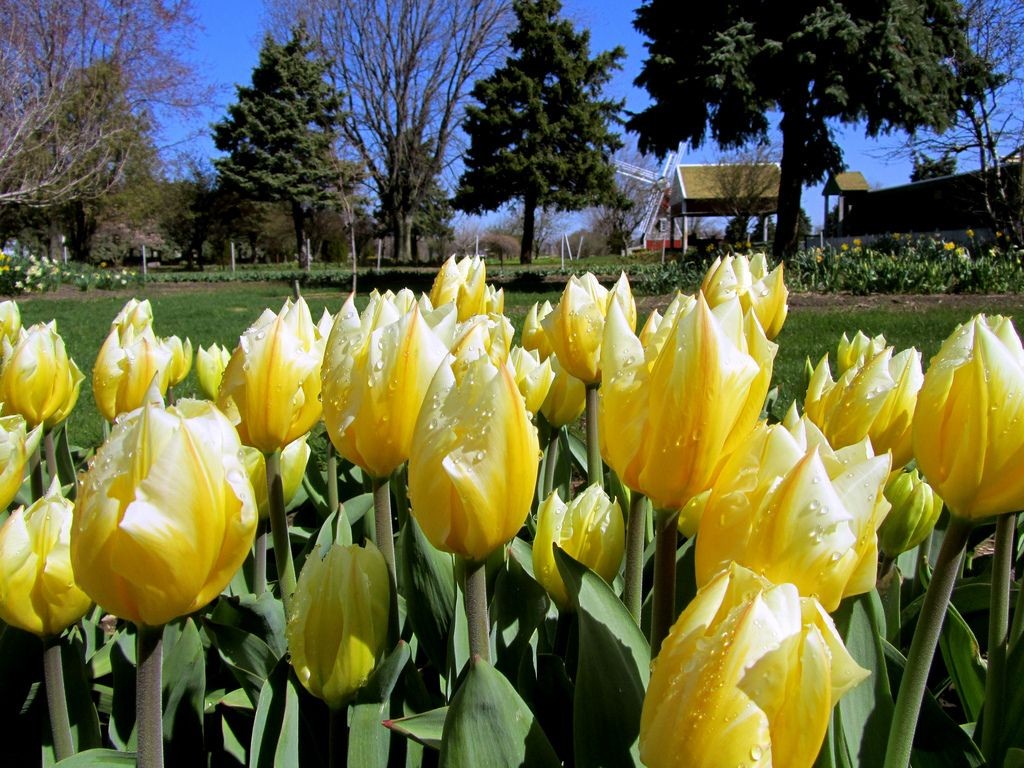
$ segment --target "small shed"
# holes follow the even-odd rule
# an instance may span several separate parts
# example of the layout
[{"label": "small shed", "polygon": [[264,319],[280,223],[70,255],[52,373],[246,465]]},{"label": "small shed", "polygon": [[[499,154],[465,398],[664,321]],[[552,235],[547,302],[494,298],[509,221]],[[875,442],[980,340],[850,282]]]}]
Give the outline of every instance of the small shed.
[{"label": "small shed", "polygon": [[857,203],[869,190],[868,182],[861,172],[849,171],[836,174],[829,177],[823,189],[824,205],[824,222],[828,220],[832,196],[838,196],[837,236],[843,236],[843,223],[848,214]]}]

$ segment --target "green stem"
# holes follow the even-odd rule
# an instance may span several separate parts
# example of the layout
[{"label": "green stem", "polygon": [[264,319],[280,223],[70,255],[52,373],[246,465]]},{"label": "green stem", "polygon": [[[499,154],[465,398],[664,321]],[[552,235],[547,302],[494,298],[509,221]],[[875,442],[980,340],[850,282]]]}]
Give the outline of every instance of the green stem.
[{"label": "green stem", "polygon": [[269,527],[267,519],[258,521],[257,535],[254,544],[254,592],[257,596],[261,595],[266,591],[267,581],[267,542]]},{"label": "green stem", "polygon": [[921,609],[908,656],[894,710],[884,764],[884,768],[906,768],[909,763],[919,714],[930,668],[946,611],[972,524],[967,520],[952,516],[950,520]]},{"label": "green stem", "polygon": [[561,433],[561,428],[552,428],[550,439],[546,448],[545,471],[542,489],[542,500],[547,498],[552,492],[554,488],[554,482],[559,449],[559,441]]},{"label": "green stem", "polygon": [[376,544],[384,556],[393,583],[397,582],[393,527],[390,498],[390,485],[387,479],[373,478],[373,495],[375,522]]},{"label": "green stem", "polygon": [[137,629],[137,653],[138,659],[136,693],[137,760],[138,768],[163,768],[162,679],[162,643],[163,627],[154,627],[138,624]]},{"label": "green stem", "polygon": [[42,452],[43,448],[40,444],[30,455],[29,460],[30,484],[33,502],[43,497],[45,488],[42,460]]},{"label": "green stem", "polygon": [[1018,586],[1018,593],[1009,634],[1008,643],[1008,653],[1012,652],[1017,643],[1024,634],[1024,578]]},{"label": "green stem", "polygon": [[44,639],[45,648],[43,660],[45,687],[56,760],[60,761],[74,754],[74,748],[66,697],[59,636],[52,636]]},{"label": "green stem", "polygon": [[625,552],[624,585],[623,601],[627,609],[639,626],[642,603],[642,580],[646,522],[647,498],[635,490],[632,495],[626,529]]},{"label": "green stem", "polygon": [[490,661],[489,637],[489,622],[487,596],[486,569],[485,563],[465,560],[465,582],[464,586],[465,598],[465,607],[468,625],[470,655],[479,657],[485,661]]},{"label": "green stem", "polygon": [[344,768],[347,763],[348,740],[347,705],[336,709],[329,709],[329,729],[328,734],[329,756],[329,767],[334,768]]},{"label": "green stem", "polygon": [[678,510],[665,511],[660,509],[656,514],[655,552],[651,638],[651,658],[655,658],[675,619],[676,562],[678,535]]},{"label": "green stem", "polygon": [[329,514],[337,514],[339,506],[339,498],[337,468],[337,455],[336,450],[332,442],[327,440],[326,469],[327,498]]},{"label": "green stem", "polygon": [[600,449],[599,436],[599,399],[598,384],[586,384],[586,428],[588,485],[596,484],[603,488],[604,484],[603,473],[603,466]]},{"label": "green stem", "polygon": [[46,462],[46,466],[50,483],[58,476],[58,469],[55,445],[52,430],[46,430],[44,435],[43,442]]},{"label": "green stem", "polygon": [[1017,514],[1006,514],[997,518],[990,601],[988,636],[988,665],[986,677],[982,750],[988,765],[996,765],[995,751],[1003,720],[1002,705],[1005,686],[1005,671],[1008,641],[1010,585]]},{"label": "green stem", "polygon": [[286,616],[290,616],[291,599],[296,587],[296,578],[292,556],[288,526],[285,510],[282,473],[281,472],[281,452],[279,448],[266,456],[266,471],[267,475],[270,524],[280,593]]}]

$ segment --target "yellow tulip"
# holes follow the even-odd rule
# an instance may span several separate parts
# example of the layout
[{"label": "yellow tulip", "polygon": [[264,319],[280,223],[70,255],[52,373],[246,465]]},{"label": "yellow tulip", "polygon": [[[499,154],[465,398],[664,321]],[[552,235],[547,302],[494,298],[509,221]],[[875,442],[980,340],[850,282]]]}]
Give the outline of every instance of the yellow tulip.
[{"label": "yellow tulip", "polygon": [[805,417],[797,420],[793,411],[784,423],[770,426],[762,422],[729,460],[703,506],[695,555],[698,586],[708,582],[732,560],[777,583],[792,582],[803,596],[816,597],[829,612],[835,610],[843,597],[869,592],[874,587],[878,557],[876,533],[890,507],[882,492],[890,470],[890,454],[872,455],[869,440],[833,451],[816,426]]},{"label": "yellow tulip", "polygon": [[503,315],[490,314],[486,315],[478,314],[459,324],[456,329],[450,349],[451,354],[462,366],[481,356],[487,356],[494,365],[504,365],[510,353],[514,331],[510,321]]},{"label": "yellow tulip", "polygon": [[600,400],[600,419],[613,428],[601,431],[602,456],[627,486],[650,497],[656,509],[681,509],[692,498],[710,488],[725,461],[755,425],[768,390],[777,346],[765,337],[753,315],[743,313],[737,298],[711,309],[701,295],[678,302],[679,309],[666,316],[646,350],[632,331],[628,320],[617,307],[610,310],[606,324],[602,365],[606,373]]},{"label": "yellow tulip", "polygon": [[[286,507],[293,499],[301,486],[311,451],[307,441],[308,435],[304,435],[285,447],[281,454],[281,468],[284,502]],[[266,473],[266,459],[262,452],[250,446],[243,446],[243,462],[253,490],[259,518],[264,520],[269,518],[268,483]]]},{"label": "yellow tulip", "polygon": [[823,357],[811,375],[804,402],[806,415],[819,426],[832,446],[836,448],[854,444],[869,436],[876,452],[892,451],[894,468],[903,467],[912,457],[912,421],[918,393],[923,382],[919,351],[913,348],[894,354],[893,347],[886,347],[872,357],[857,357],[836,381],[832,380],[827,356]]},{"label": "yellow tulip", "polygon": [[6,509],[17,494],[23,482],[30,457],[37,452],[42,434],[42,427],[38,426],[30,431],[26,428],[26,423],[23,417],[19,415],[0,417],[0,510]]},{"label": "yellow tulip", "polygon": [[171,350],[156,337],[150,325],[137,327],[128,323],[121,328],[113,328],[102,345],[93,368],[92,388],[98,410],[111,423],[120,414],[135,410],[145,403],[151,386],[155,386],[162,397],[166,392],[170,381]]},{"label": "yellow tulip", "polygon": [[67,354],[63,340],[57,332],[55,322],[33,325],[27,331],[23,330],[13,348],[7,340],[3,340],[4,357],[0,377],[0,398],[4,403],[5,410],[22,415],[31,428],[41,424],[48,430],[59,424],[67,418],[77,401],[83,375],[74,362]]},{"label": "yellow tulip", "polygon": [[718,257],[705,275],[701,288],[709,304],[713,307],[734,297],[738,297],[745,311],[752,310],[756,315],[767,337],[773,340],[780,332],[788,312],[788,291],[783,280],[783,263],[769,271],[765,254],[757,253],[748,258],[742,255]]},{"label": "yellow tulip", "polygon": [[193,361],[193,349],[190,339],[186,338],[184,342],[177,336],[169,336],[161,340],[170,352],[170,360],[168,368],[168,386],[176,386],[185,380],[192,367]]},{"label": "yellow tulip", "polygon": [[703,587],[673,626],[655,661],[642,709],[639,738],[640,760],[649,768],[715,768],[723,766],[810,768],[817,756],[828,727],[831,710],[841,696],[869,675],[848,653],[830,617],[814,599],[800,598],[792,584],[774,584],[733,563]]},{"label": "yellow tulip", "polygon": [[327,344],[322,374],[324,421],[331,439],[339,454],[375,477],[384,479],[409,458],[416,420],[434,374],[448,356],[447,346],[428,325],[419,307],[414,304],[405,312],[387,295],[373,297],[360,319],[351,298],[343,306]]},{"label": "yellow tulip", "polygon": [[525,349],[537,351],[541,360],[545,360],[554,353],[550,340],[543,326],[543,319],[553,311],[553,307],[549,301],[545,300],[543,304],[535,303],[530,307],[524,320],[522,335],[522,345]]},{"label": "yellow tulip", "polygon": [[20,312],[17,302],[13,300],[0,301],[0,336],[4,337],[12,344],[16,343],[22,327]]},{"label": "yellow tulip", "polygon": [[477,314],[499,313],[503,312],[503,291],[496,291],[486,285],[486,268],[483,259],[477,256],[467,257],[457,261],[453,255],[442,266],[433,284],[429,297],[434,308],[453,301],[456,306],[460,323]]},{"label": "yellow tulip", "polygon": [[532,414],[536,414],[547,397],[555,375],[552,369],[550,358],[541,362],[537,352],[514,346],[510,353],[507,363],[512,371],[518,387],[524,398],[527,410]]},{"label": "yellow tulip", "polygon": [[200,345],[196,354],[195,362],[197,379],[200,391],[208,400],[216,400],[224,371],[231,357],[231,351],[215,343],[207,349]]},{"label": "yellow tulip", "polygon": [[892,507],[878,531],[879,546],[886,555],[894,557],[915,547],[930,535],[941,513],[943,501],[915,469],[909,472],[898,472],[888,482],[884,490],[885,497]]},{"label": "yellow tulip", "polygon": [[534,571],[538,581],[562,610],[568,609],[571,603],[555,561],[553,545],[557,545],[569,555],[610,583],[618,572],[624,553],[624,525],[622,512],[617,500],[610,499],[599,485],[592,485],[566,505],[555,490],[538,508],[536,533],[532,552]]},{"label": "yellow tulip", "polygon": [[565,371],[556,355],[553,354],[546,359],[551,365],[553,378],[546,397],[539,411],[551,426],[558,428],[574,423],[584,411],[586,400],[586,389],[583,382]]},{"label": "yellow tulip", "polygon": [[863,358],[873,358],[888,346],[884,337],[880,334],[870,338],[858,330],[852,339],[848,338],[844,331],[838,345],[837,356],[837,367],[840,374],[852,366],[862,364]]},{"label": "yellow tulip", "polygon": [[321,368],[324,344],[317,331],[305,301],[300,297],[296,302],[286,301],[279,315],[268,309],[241,337],[224,372],[218,396],[217,404],[236,426],[243,443],[257,448],[267,454],[282,448],[310,430],[321,417]]},{"label": "yellow tulip", "polygon": [[388,569],[383,556],[371,542],[366,547],[333,545],[322,560],[314,553],[307,559],[299,577],[287,626],[287,635],[292,665],[300,682],[310,693],[324,701],[333,709],[340,709],[367,680],[384,650],[388,630],[390,585]]},{"label": "yellow tulip", "polygon": [[111,324],[111,328],[121,330],[130,327],[137,333],[151,327],[153,322],[153,313],[151,305],[148,299],[140,301],[132,297],[122,308],[115,317]]},{"label": "yellow tulip", "polygon": [[553,349],[566,371],[588,384],[598,384],[602,381],[601,356],[605,319],[612,304],[618,306],[631,331],[636,327],[636,308],[627,279],[623,273],[610,291],[601,286],[594,274],[586,273],[580,278],[570,276],[557,307],[541,321]]},{"label": "yellow tulip", "polygon": [[106,610],[136,623],[157,626],[202,608],[222,591],[244,561],[253,544],[257,523],[257,511],[252,489],[241,460],[241,443],[227,418],[208,401],[183,400],[168,409],[150,403],[124,417],[115,426],[81,478],[71,535],[71,559],[79,586]]},{"label": "yellow tulip", "polygon": [[0,528],[0,619],[11,625],[42,637],[57,635],[84,615],[91,603],[90,598],[76,585],[71,565],[69,545],[73,503],[61,495],[59,485],[55,482],[48,492],[28,508],[18,507]]},{"label": "yellow tulip", "polygon": [[1009,318],[979,315],[957,329],[946,339],[925,374],[913,421],[913,448],[918,468],[953,513],[961,517],[978,519],[1024,509],[1024,430],[1021,423],[1024,410],[1024,350]]},{"label": "yellow tulip", "polygon": [[408,466],[409,492],[413,515],[434,547],[479,562],[517,533],[530,511],[539,465],[538,435],[511,372],[503,365],[495,367],[487,357],[478,358],[464,367],[442,365],[434,376],[415,427]]}]

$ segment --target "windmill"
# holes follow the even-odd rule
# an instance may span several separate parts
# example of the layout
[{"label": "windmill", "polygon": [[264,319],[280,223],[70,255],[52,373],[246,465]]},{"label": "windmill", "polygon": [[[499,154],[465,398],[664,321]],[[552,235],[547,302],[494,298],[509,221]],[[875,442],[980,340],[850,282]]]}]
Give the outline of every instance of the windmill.
[{"label": "windmill", "polygon": [[651,169],[619,160],[614,161],[616,173],[628,178],[634,179],[651,186],[644,204],[645,214],[639,226],[635,228],[631,234],[631,239],[643,245],[648,235],[658,219],[664,197],[669,188],[669,174],[676,162],[677,152],[667,154],[660,175]]}]

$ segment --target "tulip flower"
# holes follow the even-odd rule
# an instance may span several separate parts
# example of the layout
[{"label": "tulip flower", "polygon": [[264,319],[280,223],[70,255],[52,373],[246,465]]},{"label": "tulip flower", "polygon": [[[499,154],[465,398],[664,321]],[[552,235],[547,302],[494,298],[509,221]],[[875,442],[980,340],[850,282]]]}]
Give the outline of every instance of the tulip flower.
[{"label": "tulip flower", "polygon": [[555,354],[546,359],[550,362],[553,374],[553,378],[546,397],[539,411],[551,426],[558,428],[574,423],[584,411],[586,399],[586,389],[584,383],[567,372]]},{"label": "tulip flower", "polygon": [[521,347],[515,347],[511,350],[507,363],[512,371],[520,391],[524,398],[527,410],[532,414],[536,414],[545,400],[554,379],[554,373],[549,359],[541,362],[537,352],[528,350]]},{"label": "tulip flower", "polygon": [[503,310],[503,291],[495,291],[486,285],[486,269],[484,261],[479,256],[467,257],[457,261],[453,255],[442,266],[436,277],[429,295],[432,306],[437,307],[452,301],[456,306],[460,323],[477,314],[495,313],[500,314]]},{"label": "tulip flower", "polygon": [[510,353],[514,331],[510,321],[503,315],[489,314],[474,316],[457,326],[450,348],[451,353],[462,366],[481,356],[487,356],[494,365],[504,365]]},{"label": "tulip flower", "polygon": [[783,279],[783,267],[782,263],[769,272],[766,257],[759,252],[749,258],[743,255],[718,257],[705,275],[701,289],[711,307],[735,297],[739,298],[744,311],[753,310],[768,339],[774,339],[780,332],[788,312],[787,302],[788,292]]},{"label": "tulip flower", "polygon": [[215,343],[207,349],[200,345],[196,354],[195,364],[197,380],[201,393],[208,399],[213,401],[217,399],[220,383],[225,369],[231,357],[231,351]]},{"label": "tulip flower", "polygon": [[538,437],[513,376],[506,366],[496,366],[486,357],[480,357],[463,367],[442,365],[433,378],[414,430],[408,469],[410,498],[413,514],[431,543],[437,548],[479,563],[516,534],[523,524],[530,509],[537,476],[539,458]]},{"label": "tulip flower", "polygon": [[296,302],[286,301],[279,315],[268,309],[241,337],[224,372],[217,403],[236,426],[243,443],[257,448],[267,454],[279,450],[310,430],[321,417],[321,368],[323,345],[304,300],[300,297]]},{"label": "tulip flower", "polygon": [[12,345],[16,343],[20,333],[22,326],[20,310],[16,301],[10,300],[0,301],[0,336],[7,339]]},{"label": "tulip flower", "polygon": [[841,374],[854,365],[860,365],[865,358],[873,358],[888,346],[884,337],[880,334],[870,338],[858,330],[852,339],[848,338],[844,331],[838,345],[837,356],[837,362],[838,372]]},{"label": "tulip flower", "polygon": [[816,426],[805,417],[797,419],[793,410],[782,425],[760,424],[733,454],[704,504],[695,552],[697,585],[707,583],[732,560],[761,574],[775,583],[793,583],[803,596],[816,597],[829,612],[835,610],[843,597],[869,592],[874,586],[878,559],[876,533],[890,507],[882,492],[890,470],[890,454],[874,456],[868,440],[833,451]]},{"label": "tulip flower", "polygon": [[55,322],[32,325],[27,331],[22,330],[16,344],[12,346],[5,338],[3,342],[3,364],[0,370],[0,398],[4,403],[4,410],[22,415],[31,428],[42,424],[45,430],[50,430],[66,419],[77,401],[83,375],[74,362],[67,354],[63,340],[57,332]]},{"label": "tulip flower", "polygon": [[77,581],[83,590],[107,611],[142,625],[157,626],[202,608],[224,589],[249,553],[256,529],[257,513],[253,492],[240,458],[242,444],[227,418],[209,402],[185,400],[168,409],[150,403],[120,419],[81,479],[71,535],[71,559]]},{"label": "tulip flower", "polygon": [[122,308],[115,317],[111,324],[111,328],[121,330],[130,327],[137,333],[153,326],[153,314],[152,307],[148,299],[140,301],[132,297]]},{"label": "tulip flower", "polygon": [[828,727],[831,710],[841,696],[869,675],[848,653],[830,617],[814,599],[801,598],[792,584],[774,584],[737,564],[731,564],[703,587],[675,623],[655,661],[642,709],[639,738],[640,760],[649,768],[733,766],[808,768],[814,764]]},{"label": "tulip flower", "polygon": [[366,547],[333,545],[322,560],[314,554],[307,559],[299,578],[287,627],[287,635],[292,665],[300,682],[310,693],[324,701],[334,710],[341,709],[367,680],[384,650],[389,620],[389,577],[385,559],[371,542]]},{"label": "tulip flower", "polygon": [[884,495],[892,507],[878,531],[879,546],[886,555],[892,558],[915,547],[930,535],[941,513],[943,501],[915,469],[909,472],[901,472],[892,477],[885,486]]},{"label": "tulip flower", "polygon": [[168,368],[168,383],[171,387],[176,386],[185,380],[192,367],[193,361],[193,351],[190,339],[186,338],[184,342],[177,336],[169,336],[161,340],[170,352],[170,360]]},{"label": "tulip flower", "polygon": [[541,360],[547,359],[553,352],[550,340],[542,324],[544,318],[554,310],[549,301],[545,300],[543,304],[535,303],[530,307],[524,320],[522,335],[522,345],[525,349],[537,351]]},{"label": "tulip flower", "polygon": [[541,504],[538,510],[537,527],[532,553],[535,576],[561,610],[570,609],[571,603],[555,561],[553,545],[557,545],[569,555],[610,583],[618,572],[624,553],[624,524],[622,512],[618,502],[610,499],[600,486],[592,485],[567,504],[562,501],[557,491],[552,492]]},{"label": "tulip flower", "polygon": [[805,414],[822,429],[830,445],[836,448],[854,444],[869,436],[875,452],[891,451],[895,468],[903,467],[912,457],[912,421],[918,393],[923,381],[919,351],[913,348],[894,354],[893,347],[887,347],[873,356],[858,358],[833,382],[826,355],[811,374],[804,402]]},{"label": "tulip flower", "polygon": [[568,281],[558,304],[551,313],[545,316],[542,323],[554,351],[567,371],[587,384],[601,383],[601,354],[605,319],[612,303],[618,305],[632,332],[636,324],[636,308],[625,274],[621,276],[611,291],[603,288],[592,273],[586,273],[580,279],[573,275]]},{"label": "tulip flower", "polygon": [[[307,443],[308,434],[303,436],[287,445],[281,452],[282,481],[284,501],[286,506],[293,500],[302,484],[311,451]],[[250,446],[243,446],[243,462],[253,490],[260,520],[268,520],[270,512],[265,456],[262,452]]]},{"label": "tulip flower", "polygon": [[19,415],[0,417],[0,510],[6,509],[21,488],[31,456],[37,452],[42,434],[42,427],[38,426],[30,431],[26,427],[25,419]]},{"label": "tulip flower", "polygon": [[1024,349],[1008,317],[978,315],[957,329],[944,342],[925,374],[913,421],[913,452],[920,470],[954,515],[970,519],[979,519],[1024,509],[1024,432],[1021,428],[1024,405]]},{"label": "tulip flower", "polygon": [[58,635],[83,616],[91,604],[90,598],[77,586],[72,572],[69,548],[73,503],[61,495],[59,485],[55,482],[44,496],[27,508],[18,507],[0,528],[0,616],[6,623],[42,637]]},{"label": "tulip flower", "polygon": [[171,350],[158,340],[150,326],[145,326],[138,330],[128,324],[122,329],[112,329],[100,349],[93,370],[92,388],[98,410],[111,423],[118,415],[139,408],[146,400],[150,387],[155,385],[161,396],[165,394],[169,385]]}]

